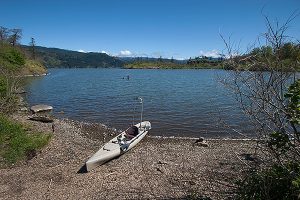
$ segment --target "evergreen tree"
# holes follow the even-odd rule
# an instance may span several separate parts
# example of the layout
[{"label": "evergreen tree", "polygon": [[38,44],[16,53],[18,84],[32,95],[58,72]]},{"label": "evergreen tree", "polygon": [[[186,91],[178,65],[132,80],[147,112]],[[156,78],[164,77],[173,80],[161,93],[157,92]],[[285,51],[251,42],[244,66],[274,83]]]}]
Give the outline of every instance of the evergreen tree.
[{"label": "evergreen tree", "polygon": [[32,58],[35,59],[36,57],[36,52],[35,47],[36,45],[35,40],[32,36],[31,38],[31,42],[29,43],[30,47],[31,53]]}]

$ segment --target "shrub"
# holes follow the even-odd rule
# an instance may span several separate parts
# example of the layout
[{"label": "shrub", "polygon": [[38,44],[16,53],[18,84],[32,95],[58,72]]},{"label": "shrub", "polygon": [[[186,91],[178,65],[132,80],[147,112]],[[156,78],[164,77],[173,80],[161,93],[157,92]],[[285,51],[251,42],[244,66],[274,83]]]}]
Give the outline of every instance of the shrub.
[{"label": "shrub", "polygon": [[241,199],[245,200],[250,199],[278,200],[280,199],[285,200],[289,200],[298,199],[300,196],[300,163],[295,162],[284,165],[275,165],[269,168],[259,172],[257,171],[253,171],[248,175],[244,181],[238,183],[237,199]]},{"label": "shrub", "polygon": [[20,69],[24,66],[25,62],[25,56],[18,48],[10,46],[11,45],[1,45],[0,48],[0,66],[10,71],[16,71]]},{"label": "shrub", "polygon": [[7,83],[6,79],[2,76],[0,76],[0,98],[5,96],[7,91]]},{"label": "shrub", "polygon": [[11,81],[3,76],[0,75],[0,113],[1,113],[5,114],[14,112],[16,110],[18,101],[18,97],[8,89],[11,87]]},{"label": "shrub", "polygon": [[46,145],[49,141],[51,137],[51,134],[35,133],[31,133],[25,130],[21,124],[15,123],[11,121],[6,117],[0,115],[0,157],[3,157],[0,160],[0,165],[9,165],[15,163],[20,160],[22,160],[29,156],[32,153]]}]

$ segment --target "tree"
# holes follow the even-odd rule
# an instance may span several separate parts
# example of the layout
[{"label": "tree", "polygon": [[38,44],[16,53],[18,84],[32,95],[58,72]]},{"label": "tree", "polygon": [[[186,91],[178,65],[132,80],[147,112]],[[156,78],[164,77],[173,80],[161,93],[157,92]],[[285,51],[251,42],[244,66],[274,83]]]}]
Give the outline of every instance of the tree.
[{"label": "tree", "polygon": [[162,62],[163,60],[161,55],[158,59],[159,62]]},{"label": "tree", "polygon": [[[249,116],[256,128],[257,137],[263,141],[267,142],[270,138],[270,134],[277,132],[281,132],[287,135],[288,138],[294,138],[298,131],[293,129],[287,112],[288,102],[284,95],[287,90],[288,86],[296,81],[296,74],[298,66],[292,65],[286,65],[283,52],[290,51],[291,48],[289,43],[285,41],[285,32],[289,23],[295,18],[293,14],[282,26],[278,26],[277,22],[275,28],[266,16],[266,24],[269,30],[264,35],[267,43],[262,47],[253,49],[251,53],[244,56],[238,56],[230,54],[232,51],[232,45],[224,40],[227,47],[230,59],[226,61],[228,65],[231,65],[234,70],[230,72],[230,77],[223,82],[226,86],[234,91],[236,98],[244,112]],[[257,71],[251,72],[243,69],[248,69],[253,66],[256,66]],[[281,159],[276,154],[278,152],[273,152],[277,159]],[[295,60],[299,64],[300,60]]]},{"label": "tree", "polygon": [[30,47],[30,48],[32,59],[35,59],[36,57],[36,51],[35,47],[36,45],[35,40],[32,36],[31,38],[31,42],[29,43]]},{"label": "tree", "polygon": [[174,63],[174,59],[172,55],[171,62],[172,63]]},{"label": "tree", "polygon": [[22,30],[20,29],[11,29],[10,31],[11,33],[9,37],[9,41],[12,46],[14,46],[18,44],[20,39],[21,39],[22,35]]},{"label": "tree", "polygon": [[2,43],[6,41],[7,41],[8,36],[8,32],[9,32],[7,28],[0,26],[0,42]]},{"label": "tree", "polygon": [[[261,158],[264,164],[268,163],[269,169],[255,165],[254,171],[250,172],[241,185],[240,199],[271,199],[276,191],[280,191],[280,197],[288,199],[293,199],[300,194],[300,126],[300,81],[297,80],[300,61],[298,53],[299,44],[295,41],[285,35],[289,24],[297,17],[297,13],[293,13],[284,24],[277,22],[273,25],[267,16],[265,17],[267,30],[263,37],[265,44],[253,49],[250,53],[240,54],[234,48],[234,44],[227,40],[221,35],[226,47],[229,59],[225,62],[232,70],[223,82],[225,86],[232,90],[241,108],[255,127],[258,145],[263,155],[269,155]],[[290,58],[294,62],[286,62]],[[250,71],[254,66],[256,71]]]}]

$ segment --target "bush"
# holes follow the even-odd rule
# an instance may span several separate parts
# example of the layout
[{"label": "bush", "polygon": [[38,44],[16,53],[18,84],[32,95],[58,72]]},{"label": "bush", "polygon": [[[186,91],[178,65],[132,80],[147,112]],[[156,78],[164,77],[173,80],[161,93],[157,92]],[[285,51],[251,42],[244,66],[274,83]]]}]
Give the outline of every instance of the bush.
[{"label": "bush", "polygon": [[0,97],[0,114],[9,114],[15,112],[17,109],[18,98],[15,96],[9,95],[11,96],[5,97]]},{"label": "bush", "polygon": [[32,152],[34,152],[39,149],[46,145],[49,141],[51,137],[51,134],[35,133],[30,133],[24,129],[22,125],[11,121],[6,117],[0,115],[0,159],[0,166],[9,165],[17,162],[17,161],[25,159],[27,157],[31,157]]},{"label": "bush", "polygon": [[25,56],[22,52],[18,47],[14,47],[8,44],[4,43],[3,43],[1,44],[0,45],[0,113],[10,113],[15,111],[17,106],[18,98],[14,93],[14,91],[12,91],[19,87],[18,86],[19,82],[17,77],[21,71],[25,64]]},{"label": "bush", "polygon": [[0,98],[6,96],[7,88],[7,83],[6,79],[2,76],[0,76]]},{"label": "bush", "polygon": [[18,48],[3,44],[3,45],[0,46],[0,66],[10,71],[16,71],[20,69],[24,66],[25,62],[25,56]]},{"label": "bush", "polygon": [[268,169],[259,172],[257,171],[250,172],[244,181],[238,183],[237,199],[241,199],[245,200],[249,199],[279,200],[279,199],[288,200],[299,199],[300,195],[300,163],[294,162],[282,166],[278,165],[275,165]]},{"label": "bush", "polygon": [[18,97],[7,88],[10,88],[11,86],[11,81],[6,79],[5,77],[0,75],[0,114],[5,114],[14,112],[16,110],[18,101]]}]

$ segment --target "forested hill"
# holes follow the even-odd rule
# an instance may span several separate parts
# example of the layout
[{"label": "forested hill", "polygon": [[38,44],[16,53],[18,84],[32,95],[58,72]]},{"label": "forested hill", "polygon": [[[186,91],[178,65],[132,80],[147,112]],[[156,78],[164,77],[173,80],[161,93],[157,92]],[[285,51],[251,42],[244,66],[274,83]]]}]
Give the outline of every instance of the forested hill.
[{"label": "forested hill", "polygon": [[[42,62],[45,66],[50,67],[68,67],[72,68],[73,67],[84,68],[89,67],[104,68],[119,67],[123,67],[123,62],[117,58],[108,55],[104,53],[96,53],[94,52],[84,53],[76,51],[67,50],[56,48],[50,48],[38,46],[34,47],[36,55]],[[23,45],[23,48],[28,52],[32,52],[32,47]]]}]

